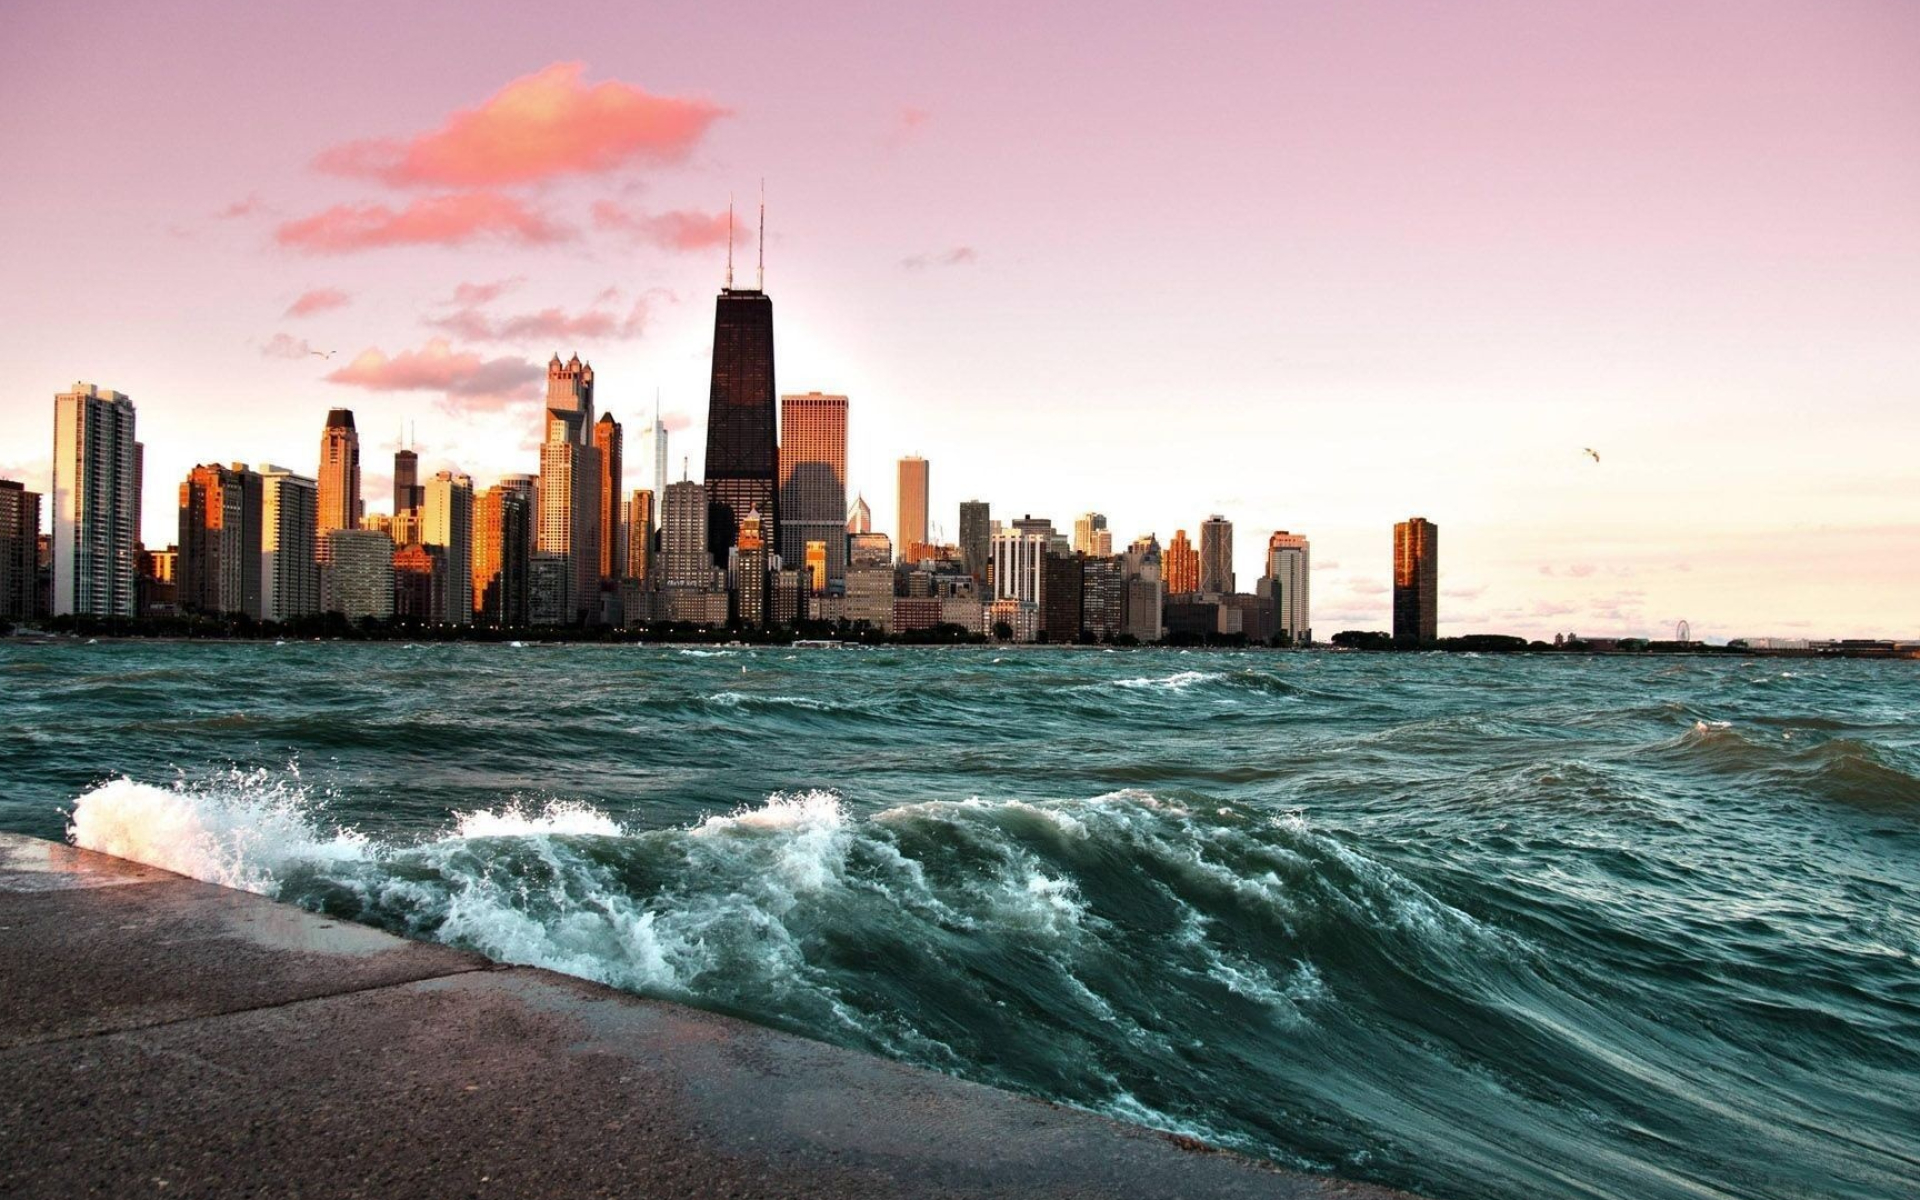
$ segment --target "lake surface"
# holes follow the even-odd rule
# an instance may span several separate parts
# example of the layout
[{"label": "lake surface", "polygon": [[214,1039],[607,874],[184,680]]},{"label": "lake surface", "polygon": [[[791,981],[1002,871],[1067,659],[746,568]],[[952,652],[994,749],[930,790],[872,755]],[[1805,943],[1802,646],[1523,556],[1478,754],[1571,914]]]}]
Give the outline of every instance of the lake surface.
[{"label": "lake surface", "polygon": [[1920,664],[1726,659],[953,650],[820,650],[337,644],[32,643],[0,640],[0,828],[60,837],[396,930],[675,999],[1218,1143],[1289,1166],[1402,1186],[1435,1197],[1908,1197],[1920,1192]]}]

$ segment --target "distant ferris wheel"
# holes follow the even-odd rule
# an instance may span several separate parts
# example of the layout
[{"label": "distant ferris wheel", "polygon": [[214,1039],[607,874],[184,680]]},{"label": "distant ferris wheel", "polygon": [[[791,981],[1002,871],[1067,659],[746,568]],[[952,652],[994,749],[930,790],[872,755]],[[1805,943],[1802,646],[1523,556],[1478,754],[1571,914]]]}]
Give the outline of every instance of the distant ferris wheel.
[{"label": "distant ferris wheel", "polygon": [[1680,643],[1690,643],[1690,625],[1687,620],[1682,619],[1677,622],[1675,632],[1675,640]]}]

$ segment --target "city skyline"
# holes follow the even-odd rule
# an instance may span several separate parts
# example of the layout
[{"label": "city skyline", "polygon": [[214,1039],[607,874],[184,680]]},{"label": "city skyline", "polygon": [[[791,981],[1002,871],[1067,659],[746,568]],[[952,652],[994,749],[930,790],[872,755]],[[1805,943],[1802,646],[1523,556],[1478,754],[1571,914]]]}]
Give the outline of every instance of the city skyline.
[{"label": "city skyline", "polygon": [[[767,280],[783,297],[778,391],[852,396],[847,490],[887,508],[896,459],[917,448],[936,461],[930,506],[944,528],[969,498],[1004,512],[1107,513],[1119,543],[1226,515],[1239,527],[1233,571],[1257,578],[1268,531],[1301,528],[1313,537],[1317,629],[1388,627],[1385,527],[1418,511],[1450,529],[1440,611],[1446,631],[1665,635],[1683,617],[1698,635],[1906,635],[1920,539],[1920,483],[1887,426],[1908,411],[1920,294],[1912,146],[1914,11],[1886,4],[1812,14],[1753,4],[1736,27],[1714,13],[1675,14],[1658,44],[1587,16],[1473,9],[1388,22],[1300,21],[1301,5],[1176,32],[1156,25],[1093,32],[1088,61],[1163,65],[1138,99],[1079,70],[1085,93],[1034,109],[1031,137],[994,145],[1010,106],[1060,97],[1035,60],[967,29],[875,30],[926,50],[916,75],[867,74],[793,112],[794,65],[755,51],[732,63],[693,13],[655,14],[677,53],[608,51],[574,67],[580,32],[502,10],[457,52],[403,29],[391,49],[437,69],[256,92],[247,71],[229,80],[268,135],[236,139],[212,172],[188,181],[169,171],[178,78],[217,53],[144,16],[73,9],[17,14],[0,86],[16,114],[0,142],[17,161],[81,159],[150,199],[133,215],[96,196],[6,195],[5,213],[29,238],[0,321],[0,474],[46,492],[52,432],[43,397],[81,378],[124,389],[140,403],[147,450],[143,540],[170,541],[168,491],[201,461],[281,462],[308,473],[314,411],[348,406],[360,413],[364,500],[383,508],[402,420],[418,421],[422,478],[453,467],[482,485],[528,468],[525,419],[546,353],[581,354],[618,385],[601,405],[638,430],[659,387],[695,479],[702,478],[710,297],[725,249],[725,198],[769,185]],[[602,157],[528,163],[446,158],[508,98],[589,96],[608,86],[682,117],[667,142],[606,143]],[[1285,66],[1234,82],[1236,104],[1260,122],[1209,148],[1180,141],[1175,128],[1211,110],[1195,67],[1162,53],[1171,36],[1199,63],[1260,43]],[[90,53],[136,43],[125,88],[74,97],[53,69],[85,35]],[[1127,130],[1122,154],[1063,140],[1099,111]],[[828,56],[848,23],[765,18]],[[962,87],[964,56],[989,54],[1007,83],[995,98]],[[87,290],[55,287],[98,257],[140,265]],[[312,70],[347,61],[348,38],[313,33]],[[1830,455],[1786,435],[1816,402]],[[632,17],[583,15],[598,48]],[[1009,17],[1046,45],[1062,17]],[[403,244],[437,220],[467,241]],[[462,209],[440,199],[479,194],[518,206]],[[1781,542],[1795,543],[1803,569],[1777,579]],[[1468,52],[1433,64],[1418,49],[1433,39]],[[1525,76],[1534,114],[1502,99]],[[177,278],[207,282],[183,308]],[[1116,186],[1144,163],[1150,187]],[[739,252],[760,254],[743,220]]]}]

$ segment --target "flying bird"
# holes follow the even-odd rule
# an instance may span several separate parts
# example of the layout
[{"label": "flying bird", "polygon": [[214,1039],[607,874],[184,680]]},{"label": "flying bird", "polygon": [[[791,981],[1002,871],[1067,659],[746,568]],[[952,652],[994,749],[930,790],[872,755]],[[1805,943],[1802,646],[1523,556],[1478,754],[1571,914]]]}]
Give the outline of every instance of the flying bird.
[{"label": "flying bird", "polygon": [[329,359],[337,352],[332,350],[324,352],[310,348],[308,352],[312,355],[319,356],[325,359]]},{"label": "flying bird", "polygon": [[1600,455],[1593,448],[1583,448],[1583,452],[1587,455],[1591,457],[1596,464],[1600,462]]}]

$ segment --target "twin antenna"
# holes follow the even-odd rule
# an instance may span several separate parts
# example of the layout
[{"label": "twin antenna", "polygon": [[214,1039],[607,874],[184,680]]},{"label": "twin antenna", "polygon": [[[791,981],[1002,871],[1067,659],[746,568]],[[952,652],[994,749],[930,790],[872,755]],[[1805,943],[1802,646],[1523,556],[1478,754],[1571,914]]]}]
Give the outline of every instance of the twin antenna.
[{"label": "twin antenna", "polygon": [[[764,291],[764,241],[765,219],[764,177],[760,184],[758,251],[756,290]],[[735,221],[733,198],[730,193],[728,215],[728,248],[725,286],[728,291],[733,288],[733,258]]]}]

